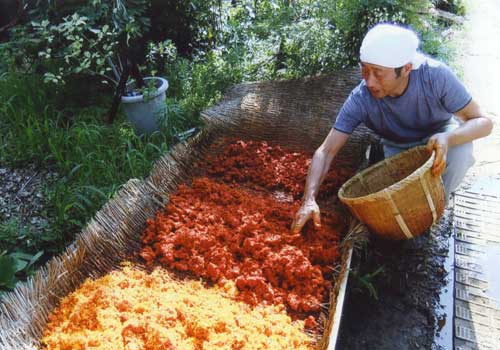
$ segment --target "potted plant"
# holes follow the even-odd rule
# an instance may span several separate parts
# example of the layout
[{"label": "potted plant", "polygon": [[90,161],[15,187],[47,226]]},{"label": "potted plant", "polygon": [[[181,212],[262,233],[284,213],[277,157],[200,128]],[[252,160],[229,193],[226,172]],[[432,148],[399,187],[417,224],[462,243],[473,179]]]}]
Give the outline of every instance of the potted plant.
[{"label": "potted plant", "polygon": [[160,77],[147,77],[143,79],[145,87],[138,89],[135,81],[130,82],[126,85],[124,93],[120,95],[123,108],[128,120],[132,125],[136,134],[150,134],[160,129],[164,120],[166,93],[168,86],[168,81]]},{"label": "potted plant", "polygon": [[[150,20],[147,16],[148,1],[142,0],[126,1],[121,0],[108,4],[98,0],[91,3],[79,4],[68,8],[55,4],[39,15],[37,20],[31,21],[32,35],[39,42],[37,53],[39,63],[44,64],[44,81],[58,85],[64,85],[66,78],[72,75],[89,75],[100,79],[102,83],[113,86],[116,95],[108,115],[108,122],[112,123],[121,101],[125,113],[137,134],[150,134],[161,127],[162,116],[168,83],[164,78],[156,77],[153,70],[150,77],[141,78],[138,62],[143,63],[151,56],[151,47],[146,46],[144,35],[150,28]],[[171,40],[156,44],[168,55],[175,47]],[[49,10],[57,14],[55,21],[48,16]]]}]

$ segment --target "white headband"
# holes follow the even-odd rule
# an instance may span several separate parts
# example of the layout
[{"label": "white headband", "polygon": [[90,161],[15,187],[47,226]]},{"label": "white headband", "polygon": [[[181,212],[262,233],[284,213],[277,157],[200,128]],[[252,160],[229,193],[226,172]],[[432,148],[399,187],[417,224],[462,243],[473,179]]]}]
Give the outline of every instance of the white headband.
[{"label": "white headband", "polygon": [[360,61],[391,68],[397,68],[409,63],[413,64],[413,69],[417,69],[424,59],[423,55],[417,51],[419,44],[418,36],[411,30],[397,25],[389,24],[379,24],[368,31],[363,40],[360,50]]}]

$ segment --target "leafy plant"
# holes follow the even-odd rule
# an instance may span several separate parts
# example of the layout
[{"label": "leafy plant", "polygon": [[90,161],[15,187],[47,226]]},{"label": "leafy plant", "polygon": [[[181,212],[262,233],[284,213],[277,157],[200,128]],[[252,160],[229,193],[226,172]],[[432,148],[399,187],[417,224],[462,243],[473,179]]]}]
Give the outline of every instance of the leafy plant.
[{"label": "leafy plant", "polygon": [[[51,62],[56,70],[44,72],[44,81],[62,85],[68,75],[77,74],[86,74],[97,75],[104,78],[106,82],[118,83],[111,74],[112,70],[109,61],[118,45],[118,31],[105,25],[98,29],[92,28],[92,24],[87,17],[74,13],[73,15],[66,17],[62,23],[52,26],[47,19],[40,22],[32,22],[33,29],[47,44],[44,50],[38,51],[38,56],[50,67]],[[61,45],[63,49],[58,49]]]},{"label": "leafy plant", "polygon": [[379,274],[383,274],[384,270],[384,266],[380,266],[375,270],[371,272],[362,274],[357,270],[352,270],[352,276],[354,283],[353,289],[356,291],[362,291],[366,290],[372,298],[378,300],[378,294],[375,285],[375,280]]},{"label": "leafy plant", "polygon": [[16,281],[15,277],[15,273],[17,272],[15,259],[8,255],[0,255],[0,288],[14,288]]},{"label": "leafy plant", "polygon": [[19,250],[32,253],[44,248],[43,243],[46,225],[39,225],[36,229],[28,224],[22,224],[20,218],[14,217],[7,220],[0,222],[0,251],[6,250],[10,251]]},{"label": "leafy plant", "polygon": [[348,62],[348,58],[342,47],[340,31],[333,26],[327,19],[304,19],[285,26],[284,30],[286,34],[282,46],[284,76],[289,77],[299,77],[327,71],[342,67]]},{"label": "leafy plant", "polygon": [[31,66],[43,71],[45,82],[64,84],[69,76],[86,74],[99,77],[106,83],[117,83],[117,71],[123,63],[119,61],[112,61],[117,58],[117,53],[127,47],[149,27],[149,20],[145,15],[148,2],[144,0],[119,0],[111,2],[96,0],[92,0],[84,5],[62,6],[58,7],[57,2],[44,2],[40,9],[31,12],[31,21],[25,25],[17,28],[11,32],[12,38],[4,47],[7,52],[25,62],[25,66]]},{"label": "leafy plant", "polygon": [[136,88],[136,83],[129,84],[125,92],[125,95],[130,96],[142,95],[144,101],[150,101],[156,94],[161,83],[160,81],[153,79],[144,79],[144,85],[140,88]]},{"label": "leafy plant", "polygon": [[465,13],[465,8],[464,1],[462,0],[431,0],[434,6],[440,9],[457,14],[458,15],[464,15]]},{"label": "leafy plant", "polygon": [[28,227],[21,225],[18,219],[13,218],[0,223],[0,290],[3,288],[11,289],[19,279],[32,274],[35,268],[35,263],[43,256],[44,251],[39,249],[40,241],[34,233]]},{"label": "leafy plant", "polygon": [[4,252],[0,254],[0,290],[2,288],[13,289],[18,280],[18,276],[21,279],[21,275],[26,276],[33,274],[34,270],[35,264],[42,256],[45,252],[40,251],[33,255],[18,251],[7,254],[5,250]]},{"label": "leafy plant", "polygon": [[[79,110],[72,121],[66,121],[62,112],[58,112],[51,106],[44,106],[47,102],[42,82],[35,83],[30,77],[8,74],[0,78],[0,96],[6,93],[10,96],[0,108],[0,163],[18,166],[35,163],[50,168],[60,174],[60,179],[54,184],[46,188],[44,197],[47,202],[47,215],[50,219],[51,227],[44,232],[39,239],[52,245],[51,249],[44,247],[45,250],[60,251],[64,247],[95,213],[127,179],[144,177],[149,171],[155,159],[167,151],[173,139],[172,132],[165,132],[142,138],[135,136],[130,125],[121,119],[111,126],[103,125],[100,121],[102,109],[95,107]],[[193,122],[171,113],[169,117],[170,126],[174,126],[179,130],[194,126]],[[27,81],[25,86],[23,79]]]}]

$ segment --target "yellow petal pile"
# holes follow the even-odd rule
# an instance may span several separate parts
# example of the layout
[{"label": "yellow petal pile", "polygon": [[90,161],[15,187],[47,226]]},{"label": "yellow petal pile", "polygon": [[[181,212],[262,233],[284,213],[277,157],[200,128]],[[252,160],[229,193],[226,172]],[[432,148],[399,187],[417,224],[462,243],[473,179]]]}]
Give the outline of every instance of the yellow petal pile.
[{"label": "yellow petal pile", "polygon": [[114,271],[99,279],[85,281],[79,289],[62,300],[60,306],[51,314],[42,342],[49,350],[91,349],[122,350],[154,350],[179,349],[183,350],[290,349],[313,349],[312,338],[303,332],[304,321],[292,321],[282,306],[260,306],[253,308],[244,303],[233,300],[237,292],[233,283],[229,282],[222,287],[207,288],[199,281],[179,281],[172,278],[166,270],[158,268],[151,273],[125,266],[122,270]]}]

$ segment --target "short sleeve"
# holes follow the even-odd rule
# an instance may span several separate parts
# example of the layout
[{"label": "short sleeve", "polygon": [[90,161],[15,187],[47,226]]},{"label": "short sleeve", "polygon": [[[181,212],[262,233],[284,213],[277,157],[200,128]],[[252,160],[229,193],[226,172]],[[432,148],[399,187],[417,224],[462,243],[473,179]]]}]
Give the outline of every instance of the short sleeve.
[{"label": "short sleeve", "polygon": [[358,99],[357,94],[353,91],[344,103],[333,125],[334,129],[347,134],[351,134],[359,124],[363,122],[365,113],[362,105]]},{"label": "short sleeve", "polygon": [[472,98],[469,92],[463,84],[449,67],[443,64],[431,70],[431,78],[434,86],[434,90],[437,95],[437,97],[447,112],[454,113],[462,109],[470,102]]}]

